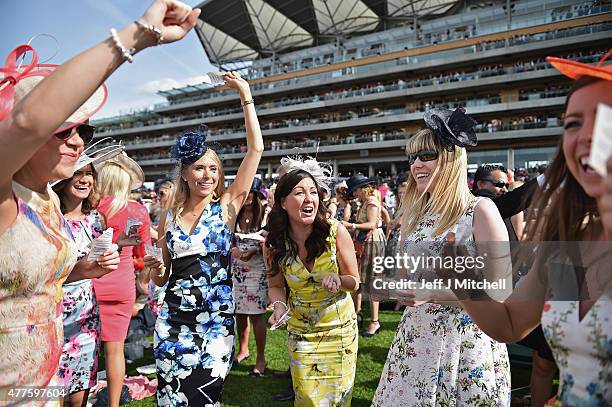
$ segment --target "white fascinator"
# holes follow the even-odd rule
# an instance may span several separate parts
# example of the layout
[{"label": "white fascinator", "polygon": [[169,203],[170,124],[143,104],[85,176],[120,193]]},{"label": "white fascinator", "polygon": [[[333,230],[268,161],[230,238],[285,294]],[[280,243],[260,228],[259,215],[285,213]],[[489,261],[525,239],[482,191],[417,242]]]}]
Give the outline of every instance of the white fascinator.
[{"label": "white fascinator", "polygon": [[330,163],[317,161],[315,158],[308,156],[301,156],[297,155],[295,156],[291,156],[283,157],[280,162],[285,169],[287,173],[297,170],[302,170],[312,175],[320,188],[330,194],[330,186],[333,181],[333,167]]}]

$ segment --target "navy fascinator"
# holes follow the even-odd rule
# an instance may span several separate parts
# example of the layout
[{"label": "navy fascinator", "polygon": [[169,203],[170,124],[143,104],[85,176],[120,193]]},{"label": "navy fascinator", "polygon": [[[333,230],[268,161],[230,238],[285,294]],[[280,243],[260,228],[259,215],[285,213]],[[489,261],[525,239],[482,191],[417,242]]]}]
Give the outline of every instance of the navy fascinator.
[{"label": "navy fascinator", "polygon": [[442,108],[434,108],[426,111],[424,115],[424,119],[427,126],[432,132],[442,148],[448,151],[453,151],[454,146],[463,147],[472,147],[477,145],[477,138],[474,128],[476,121],[466,114],[464,107],[459,107],[453,111]]},{"label": "navy fascinator", "polygon": [[207,133],[207,127],[204,125],[200,127],[199,131],[193,131],[185,133],[177,139],[171,151],[171,157],[185,165],[190,165],[192,164],[205,154],[209,147],[206,141]]}]

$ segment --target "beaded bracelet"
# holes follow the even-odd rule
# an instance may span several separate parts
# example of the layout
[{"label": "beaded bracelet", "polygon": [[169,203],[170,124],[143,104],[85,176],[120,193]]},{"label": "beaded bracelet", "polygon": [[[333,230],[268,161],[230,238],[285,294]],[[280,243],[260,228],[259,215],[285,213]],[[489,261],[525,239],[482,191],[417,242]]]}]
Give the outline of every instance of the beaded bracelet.
[{"label": "beaded bracelet", "polygon": [[242,106],[244,107],[250,104],[254,104],[255,103],[254,99],[249,99],[251,100],[247,100],[243,102],[242,101]]},{"label": "beaded bracelet", "polygon": [[111,33],[112,39],[115,46],[121,54],[124,61],[128,61],[130,63],[134,62],[133,61],[133,56],[135,52],[135,49],[133,48],[126,49],[121,42],[118,35],[116,30],[112,27],[110,31]]},{"label": "beaded bracelet", "polygon": [[164,39],[162,31],[158,28],[152,25],[148,24],[146,24],[138,20],[134,21],[138,26],[142,28],[151,34],[156,36],[157,41],[157,45],[160,45]]},{"label": "beaded bracelet", "polygon": [[274,309],[275,304],[278,303],[282,304],[285,308],[287,311],[288,309],[287,305],[283,302],[279,300],[272,302],[272,309]]}]

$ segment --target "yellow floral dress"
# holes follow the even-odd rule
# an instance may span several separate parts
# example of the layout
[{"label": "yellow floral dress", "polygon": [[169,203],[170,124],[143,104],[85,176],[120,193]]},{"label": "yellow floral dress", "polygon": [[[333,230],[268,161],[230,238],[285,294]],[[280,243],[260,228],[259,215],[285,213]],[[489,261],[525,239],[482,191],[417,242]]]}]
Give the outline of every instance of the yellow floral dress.
[{"label": "yellow floral dress", "polygon": [[25,399],[19,400],[19,394],[9,395],[9,389],[21,386],[54,386],[57,382],[58,364],[64,343],[62,313],[62,285],[77,260],[77,249],[68,225],[60,211],[58,198],[49,186],[46,194],[37,193],[13,181],[13,190],[18,206],[18,215],[14,222],[0,237],[0,405],[60,406],[57,399],[48,402]]},{"label": "yellow floral dress", "polygon": [[336,257],[336,238],[338,222],[332,219],[328,243],[328,249],[315,260],[311,273],[299,259],[285,267],[283,271],[290,290],[289,298],[290,314],[291,318],[288,322],[290,365],[295,393],[295,406],[350,406],[355,373],[358,342],[358,332],[355,312],[351,296],[343,290],[333,294],[322,288],[322,280],[331,274],[340,274]]}]

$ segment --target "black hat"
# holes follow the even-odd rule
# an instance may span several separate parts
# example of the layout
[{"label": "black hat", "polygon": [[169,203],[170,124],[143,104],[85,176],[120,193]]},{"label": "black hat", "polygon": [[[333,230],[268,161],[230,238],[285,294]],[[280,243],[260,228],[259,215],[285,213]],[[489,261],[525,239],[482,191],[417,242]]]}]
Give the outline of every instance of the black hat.
[{"label": "black hat", "polygon": [[251,189],[250,187],[250,192],[253,192],[258,193],[261,199],[266,199],[265,195],[264,194],[261,189],[262,189],[262,180],[259,178],[255,177],[252,182]]},{"label": "black hat", "polygon": [[471,147],[477,145],[477,137],[474,128],[476,122],[469,116],[465,112],[465,108],[459,107],[453,111],[443,108],[433,108],[426,111],[424,115],[424,119],[427,126],[434,134],[442,148],[453,152],[454,146],[463,147]]},{"label": "black hat", "polygon": [[357,188],[374,183],[374,180],[364,176],[363,174],[355,174],[346,181],[347,185],[347,197],[353,197],[353,193]]}]

